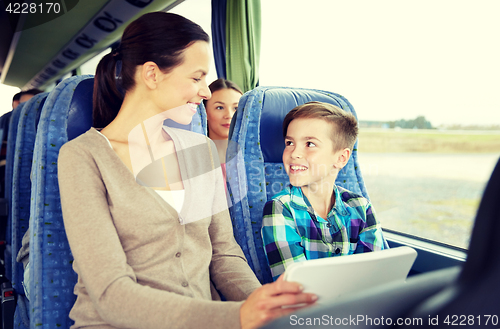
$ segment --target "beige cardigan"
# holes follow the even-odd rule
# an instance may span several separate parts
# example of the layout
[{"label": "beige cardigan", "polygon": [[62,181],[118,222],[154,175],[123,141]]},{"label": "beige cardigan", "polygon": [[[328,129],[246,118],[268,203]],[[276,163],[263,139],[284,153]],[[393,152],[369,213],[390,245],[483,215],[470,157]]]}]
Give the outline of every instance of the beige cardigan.
[{"label": "beige cardigan", "polygon": [[[213,171],[210,158],[217,159],[217,151],[212,141],[201,135],[186,131],[171,128],[167,131],[174,141],[186,193],[186,197],[180,215],[187,219],[206,214],[204,218],[181,226],[177,212],[150,188],[139,185],[130,171],[110,147],[106,139],[93,128],[61,148],[58,163],[58,173],[64,222],[74,261],[73,266],[79,278],[74,290],[78,298],[69,316],[76,322],[72,328],[90,326],[97,328],[240,328],[239,310],[243,300],[260,285],[247,263],[241,250],[234,239],[227,205],[221,212],[220,205],[226,202],[220,167],[217,160]],[[230,301],[222,303],[213,285]]]}]

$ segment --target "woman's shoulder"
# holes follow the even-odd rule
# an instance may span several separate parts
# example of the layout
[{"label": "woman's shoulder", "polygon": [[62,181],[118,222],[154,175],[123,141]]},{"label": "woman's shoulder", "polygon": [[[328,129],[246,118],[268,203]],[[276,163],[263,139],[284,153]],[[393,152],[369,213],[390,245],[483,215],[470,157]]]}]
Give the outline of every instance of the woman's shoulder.
[{"label": "woman's shoulder", "polygon": [[86,153],[88,152],[92,153],[96,150],[102,149],[102,142],[106,143],[104,136],[101,136],[99,132],[94,128],[90,128],[88,131],[69,141],[62,146],[60,150],[60,154],[69,153],[74,153],[76,152],[81,153],[82,151]]}]

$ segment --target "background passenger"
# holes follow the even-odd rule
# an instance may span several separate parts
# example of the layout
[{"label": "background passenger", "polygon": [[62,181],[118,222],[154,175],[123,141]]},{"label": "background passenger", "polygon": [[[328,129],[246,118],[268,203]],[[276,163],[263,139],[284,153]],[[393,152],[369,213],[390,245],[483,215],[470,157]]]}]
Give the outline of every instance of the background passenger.
[{"label": "background passenger", "polygon": [[23,103],[27,101],[36,95],[43,92],[41,90],[34,88],[35,89],[31,89],[24,91],[19,92],[13,96],[12,105],[12,109],[14,109],[21,103]]},{"label": "background passenger", "polygon": [[19,103],[23,103],[28,101],[29,100],[34,96],[38,94],[43,92],[44,91],[35,88],[34,89],[30,89],[26,91],[22,92],[19,100]]},{"label": "background passenger", "polygon": [[239,87],[232,81],[220,78],[211,83],[209,86],[212,96],[210,99],[203,101],[207,112],[208,135],[216,144],[219,156],[220,162],[223,167],[223,171],[225,174],[226,149],[227,151],[229,131],[231,120],[238,107],[238,103],[243,93]]},{"label": "background passenger", "polygon": [[12,109],[15,109],[20,103],[20,99],[23,92],[22,91],[17,93],[13,96],[12,103]]},{"label": "background passenger", "polygon": [[[214,143],[202,135],[173,128],[163,128],[163,120],[168,118],[183,124],[190,121],[202,99],[211,98],[205,79],[210,61],[208,36],[197,24],[172,13],[157,12],[144,15],[129,25],[125,30],[119,48],[103,57],[96,70],[94,90],[94,128],[62,146],[58,162],[58,173],[64,224],[74,259],[73,266],[78,276],[75,292],[77,299],[70,314],[75,323],[72,328],[95,326],[105,328],[255,328],[276,317],[289,313],[294,309],[282,309],[282,305],[309,304],[315,301],[314,295],[302,293],[299,284],[281,281],[261,287],[234,239],[228,209],[211,213],[212,205],[226,203],[220,170],[212,170],[198,176],[201,184],[192,184],[191,175],[216,156]],[[186,190],[182,207],[176,210],[151,188],[139,184],[135,176],[129,134],[139,126],[148,126],[153,130],[147,132],[153,155],[168,153],[172,161],[163,166],[171,190]],[[190,216],[198,210],[208,210],[208,216],[192,222]],[[121,74],[115,80],[115,68],[121,60]],[[228,302],[221,302],[217,290],[227,298]]]},{"label": "background passenger", "polygon": [[265,204],[263,214],[262,233],[264,249],[275,281],[290,264],[306,260],[386,249],[388,245],[383,236],[380,224],[375,217],[373,208],[368,200],[335,184],[338,173],[347,163],[357,138],[358,129],[356,120],[354,116],[331,104],[318,102],[310,102],[293,108],[286,116],[283,123],[283,136],[285,140],[285,149],[283,153],[283,162],[291,184]]}]

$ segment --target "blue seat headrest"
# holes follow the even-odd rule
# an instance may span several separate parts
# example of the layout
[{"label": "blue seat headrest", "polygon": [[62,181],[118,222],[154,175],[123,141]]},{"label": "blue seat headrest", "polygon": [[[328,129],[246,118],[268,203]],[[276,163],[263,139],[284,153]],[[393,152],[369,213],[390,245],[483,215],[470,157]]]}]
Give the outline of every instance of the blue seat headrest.
[{"label": "blue seat headrest", "polygon": [[260,143],[265,163],[282,163],[282,156],[285,146],[282,131],[283,120],[288,112],[297,106],[312,101],[318,101],[332,104],[341,108],[341,105],[333,98],[321,92],[312,90],[288,89],[268,89],[264,95],[263,104],[260,122]]},{"label": "blue seat headrest", "polygon": [[68,140],[69,141],[77,137],[91,128],[93,123],[92,115],[93,103],[92,101],[93,97],[93,92],[94,78],[82,80],[77,86],[72,97],[68,114],[67,128]]},{"label": "blue seat headrest", "polygon": [[40,104],[39,109],[36,113],[35,122],[35,127],[36,131],[38,129],[38,125],[42,111],[44,104],[47,98],[48,97],[44,97],[41,101]]}]

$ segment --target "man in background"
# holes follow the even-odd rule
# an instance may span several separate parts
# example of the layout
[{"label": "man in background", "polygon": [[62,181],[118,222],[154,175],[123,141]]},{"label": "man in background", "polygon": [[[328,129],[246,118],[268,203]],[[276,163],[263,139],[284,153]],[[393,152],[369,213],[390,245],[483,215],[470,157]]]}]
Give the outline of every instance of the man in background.
[{"label": "man in background", "polygon": [[14,109],[19,105],[21,96],[23,92],[19,92],[13,96],[12,103],[12,109]]},{"label": "man in background", "polygon": [[41,90],[37,89],[31,89],[26,91],[22,91],[18,93],[13,96],[12,104],[12,108],[15,109],[19,104],[27,101],[33,97],[34,96],[42,92]]}]

